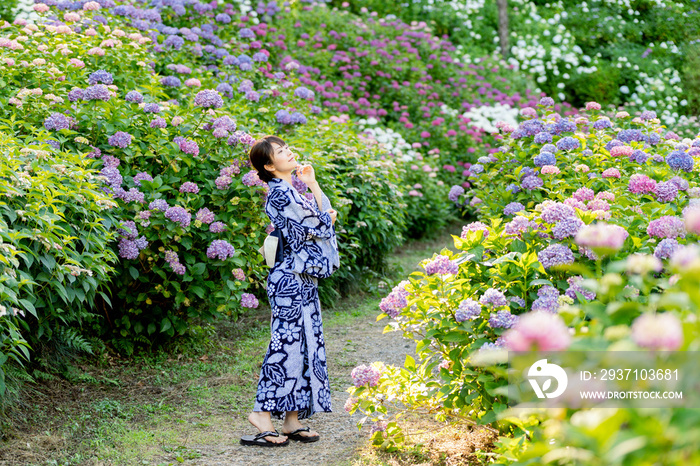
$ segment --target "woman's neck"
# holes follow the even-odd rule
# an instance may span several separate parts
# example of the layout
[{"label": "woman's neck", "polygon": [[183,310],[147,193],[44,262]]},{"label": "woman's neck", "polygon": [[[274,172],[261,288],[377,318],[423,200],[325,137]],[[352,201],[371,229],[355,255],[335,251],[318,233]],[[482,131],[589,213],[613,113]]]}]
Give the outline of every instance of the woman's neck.
[{"label": "woman's neck", "polygon": [[293,184],[292,181],[292,171],[285,173],[277,173],[276,176],[278,178],[288,182],[291,186]]}]

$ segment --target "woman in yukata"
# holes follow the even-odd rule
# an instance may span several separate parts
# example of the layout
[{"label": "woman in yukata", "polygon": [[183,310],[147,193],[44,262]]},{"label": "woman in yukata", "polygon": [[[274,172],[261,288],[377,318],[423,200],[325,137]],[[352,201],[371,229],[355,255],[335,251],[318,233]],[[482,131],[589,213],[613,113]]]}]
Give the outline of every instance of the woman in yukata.
[{"label": "woman in yukata", "polygon": [[[316,412],[331,412],[331,398],[327,367],[317,280],[329,276],[340,266],[334,225],[337,215],[316,181],[313,166],[298,166],[295,156],[281,138],[268,136],[257,140],[250,150],[249,157],[261,180],[267,182],[269,187],[265,207],[266,212],[275,227],[281,234],[283,261],[277,261],[270,270],[267,282],[267,291],[272,311],[271,341],[262,365],[254,408],[248,419],[261,433],[242,437],[241,445],[278,446],[288,445],[289,439],[303,442],[313,442],[319,439],[318,433],[302,426],[299,420],[307,418]],[[293,185],[292,173],[295,169],[297,178],[310,188],[314,200],[302,196]],[[281,434],[273,427],[271,416],[280,419],[285,416]]]}]

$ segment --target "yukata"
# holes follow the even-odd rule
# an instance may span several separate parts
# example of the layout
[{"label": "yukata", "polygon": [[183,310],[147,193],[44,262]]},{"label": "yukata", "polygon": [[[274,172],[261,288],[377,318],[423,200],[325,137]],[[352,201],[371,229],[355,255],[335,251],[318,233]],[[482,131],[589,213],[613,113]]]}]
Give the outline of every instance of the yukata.
[{"label": "yukata", "polygon": [[298,411],[299,420],[306,418],[317,412],[331,412],[331,397],[326,358],[318,286],[318,278],[328,277],[340,266],[335,232],[330,215],[324,211],[332,207],[324,193],[321,211],[315,200],[310,200],[303,196],[288,182],[278,178],[270,180],[265,210],[276,229],[282,233],[283,251],[283,260],[274,264],[267,279],[267,291],[272,311],[271,332],[271,341],[261,369],[254,410],[269,412],[276,418],[282,418],[287,411]]}]

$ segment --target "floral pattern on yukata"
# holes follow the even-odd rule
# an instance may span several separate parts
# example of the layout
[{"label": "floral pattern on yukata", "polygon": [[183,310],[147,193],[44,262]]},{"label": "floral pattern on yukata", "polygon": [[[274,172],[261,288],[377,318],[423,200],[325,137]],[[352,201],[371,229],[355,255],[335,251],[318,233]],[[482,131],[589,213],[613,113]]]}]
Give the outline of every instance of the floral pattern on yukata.
[{"label": "floral pattern on yukata", "polygon": [[301,195],[286,181],[275,179],[270,182],[265,209],[275,227],[282,231],[284,260],[275,264],[270,271],[267,281],[267,291],[272,309],[271,340],[261,369],[254,411],[268,411],[276,418],[283,418],[285,411],[297,411],[300,419],[307,418],[316,412],[331,412],[331,397],[327,366],[317,277],[327,277],[339,267],[339,260],[335,233],[330,216],[324,211],[331,208],[328,198],[323,194],[323,211],[318,208],[315,201],[310,201]]}]

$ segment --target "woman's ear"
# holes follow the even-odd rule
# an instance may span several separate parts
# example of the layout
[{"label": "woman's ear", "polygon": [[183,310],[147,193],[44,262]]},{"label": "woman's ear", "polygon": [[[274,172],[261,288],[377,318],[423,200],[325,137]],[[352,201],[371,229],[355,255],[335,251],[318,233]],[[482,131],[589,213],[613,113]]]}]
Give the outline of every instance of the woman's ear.
[{"label": "woman's ear", "polygon": [[264,167],[268,172],[273,173],[275,172],[275,168],[273,164],[266,164]]}]

